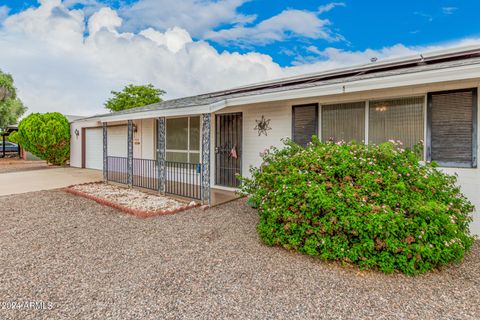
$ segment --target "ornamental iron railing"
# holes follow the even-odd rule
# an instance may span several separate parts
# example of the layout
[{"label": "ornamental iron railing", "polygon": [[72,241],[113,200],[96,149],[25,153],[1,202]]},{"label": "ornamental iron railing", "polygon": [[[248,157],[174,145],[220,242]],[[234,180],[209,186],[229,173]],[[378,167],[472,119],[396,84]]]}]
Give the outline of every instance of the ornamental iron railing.
[{"label": "ornamental iron railing", "polygon": [[[158,170],[159,161],[155,160],[134,158],[132,165],[132,186],[158,191],[160,189],[159,181],[164,181],[164,187],[165,193],[182,197],[199,200],[202,200],[202,165],[194,163],[185,163],[169,161],[164,161],[165,165],[164,170]],[[107,181],[128,185],[128,161],[127,157],[107,156]],[[158,173],[162,171],[164,175],[163,179],[159,179]]]}]

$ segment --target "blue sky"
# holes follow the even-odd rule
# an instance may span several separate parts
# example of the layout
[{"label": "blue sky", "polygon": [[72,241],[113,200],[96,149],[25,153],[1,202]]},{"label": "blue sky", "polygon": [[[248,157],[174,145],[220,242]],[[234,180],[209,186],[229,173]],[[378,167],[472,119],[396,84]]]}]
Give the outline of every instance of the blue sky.
[{"label": "blue sky", "polygon": [[130,83],[151,83],[167,91],[167,99],[221,89],[281,77],[368,62],[373,55],[381,60],[462,45],[480,44],[480,26],[475,22],[480,11],[480,1],[426,0],[419,1],[339,0],[327,1],[309,0],[305,1],[283,0],[271,1],[247,0],[42,0],[0,0],[0,46],[11,48],[0,52],[0,69],[13,74],[22,98],[32,111],[58,111],[86,114],[102,112],[102,105],[111,90],[117,90]]},{"label": "blue sky", "polygon": [[[310,43],[321,48],[328,46],[350,50],[364,50],[368,48],[380,48],[401,43],[407,45],[426,45],[451,41],[470,36],[478,36],[480,32],[480,25],[474,23],[478,17],[480,10],[480,1],[447,1],[429,0],[391,1],[371,0],[365,1],[351,0],[343,2],[346,7],[338,7],[323,15],[323,16],[331,21],[333,29],[344,37],[346,41],[340,41],[332,43],[307,39],[296,39],[281,44],[277,43],[260,49],[264,52],[276,57],[276,61],[286,64],[291,63],[291,58],[282,54],[278,54],[279,48],[284,48],[298,47],[300,54],[304,54],[302,48],[306,43]],[[258,13],[260,19],[277,14],[286,8],[295,8],[313,10],[326,2],[320,1],[253,1],[244,5],[241,12],[252,13]]]},{"label": "blue sky", "polygon": [[[264,45],[236,46],[232,43],[225,44],[211,41],[212,45],[219,50],[229,50],[233,47],[240,52],[246,52],[254,50],[271,55],[276,62],[283,66],[291,65],[300,56],[309,56],[313,53],[304,49],[312,45],[320,49],[332,46],[336,48],[350,50],[364,50],[368,48],[380,48],[400,43],[410,46],[436,44],[457,40],[463,38],[480,35],[480,26],[474,23],[478,17],[480,10],[480,1],[444,1],[432,0],[414,1],[347,0],[338,2],[343,4],[319,16],[330,21],[332,30],[342,36],[344,40],[332,41],[313,39],[307,37],[295,36],[286,40]],[[293,9],[315,11],[329,1],[306,1],[284,0],[268,1],[252,0],[241,5],[237,10],[241,13],[247,15],[257,15],[256,21],[262,21],[278,14],[287,9]],[[10,13],[16,13],[30,7],[35,7],[39,5],[36,0],[21,1],[15,0],[3,0],[3,3],[11,9]],[[134,0],[121,1],[112,0],[98,2],[114,8],[138,2]],[[217,30],[230,26],[226,22],[212,29]],[[85,6],[81,4],[76,4],[77,9]]]}]

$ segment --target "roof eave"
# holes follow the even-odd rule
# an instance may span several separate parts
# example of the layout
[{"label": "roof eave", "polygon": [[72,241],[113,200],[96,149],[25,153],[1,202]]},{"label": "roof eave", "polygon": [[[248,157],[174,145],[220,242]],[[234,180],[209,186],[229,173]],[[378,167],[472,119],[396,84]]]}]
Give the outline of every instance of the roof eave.
[{"label": "roof eave", "polygon": [[388,75],[359,80],[348,80],[338,83],[295,89],[251,95],[233,98],[229,98],[210,104],[199,105],[177,108],[153,110],[126,114],[100,116],[98,119],[103,122],[133,120],[160,117],[169,117],[187,115],[196,115],[204,113],[213,113],[228,107],[239,106],[258,103],[318,97],[360,92],[401,87],[429,84],[452,81],[480,79],[480,63],[446,68],[423,71],[419,71],[396,75]]}]

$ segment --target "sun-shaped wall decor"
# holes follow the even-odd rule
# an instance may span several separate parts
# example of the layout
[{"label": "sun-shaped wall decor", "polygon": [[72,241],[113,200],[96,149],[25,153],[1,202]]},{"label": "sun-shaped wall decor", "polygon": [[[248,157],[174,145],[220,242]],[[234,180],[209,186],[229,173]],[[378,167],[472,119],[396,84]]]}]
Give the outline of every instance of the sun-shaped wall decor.
[{"label": "sun-shaped wall decor", "polygon": [[265,119],[264,115],[263,114],[260,120],[255,120],[256,122],[257,123],[255,128],[253,129],[258,131],[258,136],[261,136],[263,133],[266,137],[268,135],[268,131],[271,130],[270,123],[271,119]]}]

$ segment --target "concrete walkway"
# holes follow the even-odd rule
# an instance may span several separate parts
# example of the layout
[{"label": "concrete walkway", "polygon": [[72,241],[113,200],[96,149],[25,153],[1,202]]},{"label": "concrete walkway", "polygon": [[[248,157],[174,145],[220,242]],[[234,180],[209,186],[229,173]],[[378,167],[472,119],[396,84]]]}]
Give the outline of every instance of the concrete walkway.
[{"label": "concrete walkway", "polygon": [[101,171],[75,168],[55,168],[51,169],[3,173],[0,174],[0,196],[25,193],[29,192],[54,189],[66,187],[70,185],[99,181],[103,179]]}]

